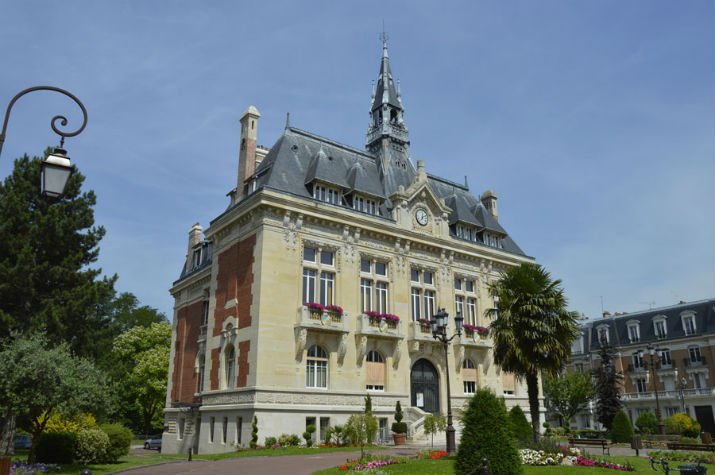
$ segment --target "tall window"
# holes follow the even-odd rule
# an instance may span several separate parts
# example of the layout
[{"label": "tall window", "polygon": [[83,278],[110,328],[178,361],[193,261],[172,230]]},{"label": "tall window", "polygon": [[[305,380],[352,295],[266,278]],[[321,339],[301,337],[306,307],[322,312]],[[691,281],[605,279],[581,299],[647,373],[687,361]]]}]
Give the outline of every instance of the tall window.
[{"label": "tall window", "polygon": [[363,312],[372,311],[376,311],[380,313],[389,313],[389,290],[388,267],[387,263],[368,258],[361,258],[361,278],[360,282],[361,296],[361,308]]},{"label": "tall window", "polygon": [[635,343],[639,342],[640,338],[639,325],[636,321],[636,323],[629,323],[628,326],[628,332],[629,342],[631,343]]},{"label": "tall window", "polygon": [[696,329],[695,318],[692,313],[682,314],[682,322],[684,331],[686,336],[693,335],[696,333]]},{"label": "tall window", "polygon": [[384,359],[380,353],[374,350],[368,352],[366,359],[367,374],[366,383],[366,389],[369,391],[384,391],[385,383],[385,364]]},{"label": "tall window", "polygon": [[209,429],[208,440],[209,438],[209,443],[213,443],[214,439],[215,421],[215,417],[211,417],[210,420]]},{"label": "tall window", "polygon": [[429,320],[435,312],[436,300],[436,293],[434,283],[434,274],[432,271],[416,269],[411,269],[411,315],[413,320],[424,319]]},{"label": "tall window", "polygon": [[648,391],[647,386],[646,378],[637,378],[636,377],[635,382],[636,389],[638,393],[645,393]]},{"label": "tall window", "polygon": [[235,445],[240,446],[240,445],[242,441],[242,432],[243,424],[242,417],[237,417],[236,420],[236,430],[234,440]]},{"label": "tall window", "polygon": [[222,432],[221,443],[225,444],[227,440],[228,426],[228,417],[224,417],[223,419],[222,426]]},{"label": "tall window", "polygon": [[306,387],[311,388],[327,389],[328,359],[328,355],[322,347],[315,345],[309,348],[307,356]]},{"label": "tall window", "polygon": [[475,289],[476,287],[474,279],[461,277],[455,277],[455,316],[458,312],[463,316],[465,324],[473,325],[477,325],[477,297],[475,293]]},{"label": "tall window", "polygon": [[203,301],[202,316],[202,325],[206,325],[208,324],[209,310],[209,302],[210,301],[207,300]]},{"label": "tall window", "polygon": [[310,247],[304,247],[303,274],[303,303],[314,302],[324,305],[333,305],[335,301],[334,288],[335,290],[335,255],[334,251]]},{"label": "tall window", "polygon": [[633,365],[634,369],[641,369],[644,367],[643,360],[639,352],[635,352],[632,356]]},{"label": "tall window", "polygon": [[672,361],[671,354],[669,349],[660,349],[658,350],[659,354],[662,368],[663,367],[668,367],[672,366]]},{"label": "tall window", "polygon": [[464,390],[464,395],[471,395],[476,393],[476,385],[477,387],[476,378],[477,374],[475,364],[469,359],[465,359],[462,366],[462,375]]},{"label": "tall window", "polygon": [[699,363],[703,360],[702,359],[699,347],[697,346],[692,346],[688,348],[689,358],[690,362],[693,363]]},{"label": "tall window", "polygon": [[225,350],[225,388],[231,389],[235,387],[236,381],[236,356],[235,349],[233,345],[228,345]]},{"label": "tall window", "polygon": [[661,317],[653,321],[654,327],[654,331],[657,339],[663,339],[667,337],[667,329],[665,317]]},{"label": "tall window", "polygon": [[201,352],[198,356],[198,371],[197,392],[202,393],[204,390],[205,366],[205,354]]},{"label": "tall window", "polygon": [[599,342],[602,346],[609,343],[609,329],[608,325],[602,325],[598,327],[597,328],[597,333]]}]

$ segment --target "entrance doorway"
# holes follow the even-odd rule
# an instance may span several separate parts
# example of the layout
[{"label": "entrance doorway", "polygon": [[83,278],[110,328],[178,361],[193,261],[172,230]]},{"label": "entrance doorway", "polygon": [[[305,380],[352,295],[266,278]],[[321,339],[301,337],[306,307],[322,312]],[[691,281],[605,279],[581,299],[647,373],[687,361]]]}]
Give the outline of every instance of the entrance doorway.
[{"label": "entrance doorway", "polygon": [[697,422],[701,425],[701,432],[709,432],[711,435],[715,434],[715,422],[714,420],[712,406],[694,406],[695,414]]},{"label": "entrance doorway", "polygon": [[420,359],[414,365],[411,371],[411,405],[420,408],[426,412],[435,413],[440,413],[439,394],[439,376],[434,366],[427,359]]}]

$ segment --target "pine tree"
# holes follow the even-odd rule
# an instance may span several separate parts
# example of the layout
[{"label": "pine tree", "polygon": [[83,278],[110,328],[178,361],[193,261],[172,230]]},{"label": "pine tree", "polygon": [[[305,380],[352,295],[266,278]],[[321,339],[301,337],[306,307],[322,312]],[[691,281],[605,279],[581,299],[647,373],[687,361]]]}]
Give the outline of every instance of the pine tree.
[{"label": "pine tree", "polygon": [[598,421],[609,430],[611,430],[614,418],[622,406],[619,387],[623,376],[617,372],[614,363],[614,349],[610,346],[603,344],[599,352],[601,362],[600,366],[593,371],[595,380],[596,398],[596,410],[598,417]]},{"label": "pine tree", "polygon": [[516,405],[509,412],[508,416],[512,433],[516,441],[520,444],[528,443],[532,436],[532,427],[520,406]]},{"label": "pine tree", "polygon": [[97,310],[104,307],[114,295],[113,286],[116,277],[100,279],[101,269],[89,268],[98,258],[100,241],[106,232],[103,227],[94,225],[93,207],[97,199],[92,191],[80,192],[84,177],[77,171],[70,177],[64,197],[58,200],[49,200],[42,196],[39,188],[41,159],[37,157],[31,159],[27,155],[15,161],[13,172],[0,186],[0,335],[8,335],[12,330],[26,335],[37,331],[44,331],[52,344],[68,341],[74,354],[95,358],[111,344],[111,336],[99,339],[109,323]]},{"label": "pine tree", "polygon": [[619,410],[614,417],[611,432],[611,438],[613,443],[624,442],[630,442],[633,435],[633,428],[627,415],[621,410]]}]

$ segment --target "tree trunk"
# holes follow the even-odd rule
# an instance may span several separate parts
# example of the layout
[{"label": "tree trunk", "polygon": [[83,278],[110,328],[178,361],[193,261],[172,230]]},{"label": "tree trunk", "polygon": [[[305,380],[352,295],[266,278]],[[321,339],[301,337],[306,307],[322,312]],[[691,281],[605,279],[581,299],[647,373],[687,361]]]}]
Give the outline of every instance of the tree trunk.
[{"label": "tree trunk", "polygon": [[16,421],[15,416],[10,415],[0,417],[0,456],[7,455],[5,456],[10,456],[14,455],[14,438],[16,426]]},{"label": "tree trunk", "polygon": [[538,443],[539,431],[539,425],[540,417],[538,393],[538,374],[536,371],[527,373],[526,378],[530,411],[532,427],[533,441]]}]

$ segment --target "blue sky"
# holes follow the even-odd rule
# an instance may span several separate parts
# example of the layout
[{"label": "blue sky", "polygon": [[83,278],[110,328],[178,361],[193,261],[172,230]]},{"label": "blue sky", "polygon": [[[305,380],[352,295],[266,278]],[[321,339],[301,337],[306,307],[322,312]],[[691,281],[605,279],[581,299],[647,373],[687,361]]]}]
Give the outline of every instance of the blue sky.
[{"label": "blue sky", "polygon": [[[99,263],[105,273],[119,275],[118,290],[134,292],[142,301],[171,315],[173,303],[167,289],[178,276],[185,256],[188,229],[197,220],[204,226],[227,206],[226,192],[235,187],[240,115],[250,103],[262,111],[258,142],[270,146],[280,135],[288,111],[293,125],[359,148],[364,145],[371,86],[378,73],[383,21],[389,35],[392,70],[401,83],[413,160],[424,159],[429,172],[461,183],[465,174],[474,193],[493,188],[499,195],[500,222],[525,251],[562,280],[573,309],[595,318],[602,310],[631,311],[715,296],[715,138],[715,8],[712,1],[466,1],[462,2],[394,1],[120,1],[3,1],[0,25],[3,53],[0,96],[2,110],[14,94],[29,86],[45,84],[66,88],[78,96],[90,110],[87,130],[65,144],[73,161],[87,177],[86,185],[97,193],[96,221],[107,228]],[[53,114],[66,113],[74,125],[80,117],[73,104],[55,93],[33,93],[15,104],[0,164],[0,178],[9,175],[12,160],[26,152],[34,155],[57,142],[48,125]]]}]

